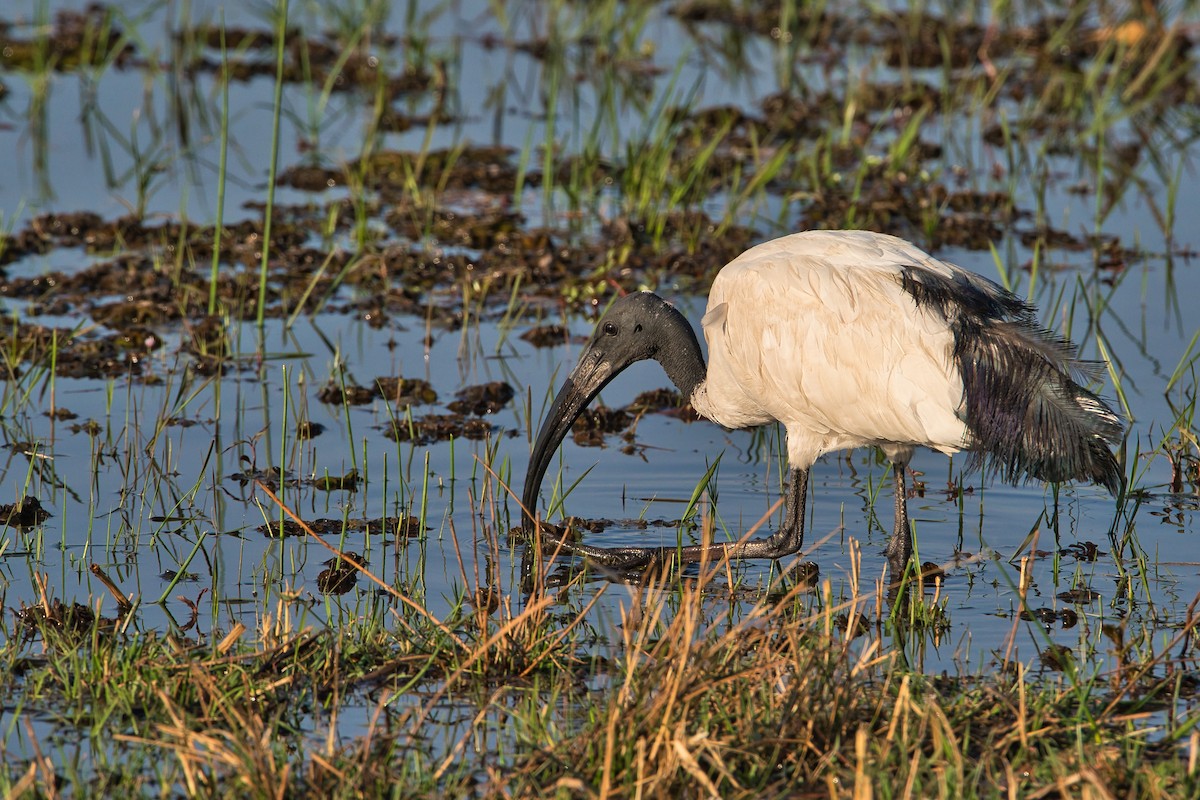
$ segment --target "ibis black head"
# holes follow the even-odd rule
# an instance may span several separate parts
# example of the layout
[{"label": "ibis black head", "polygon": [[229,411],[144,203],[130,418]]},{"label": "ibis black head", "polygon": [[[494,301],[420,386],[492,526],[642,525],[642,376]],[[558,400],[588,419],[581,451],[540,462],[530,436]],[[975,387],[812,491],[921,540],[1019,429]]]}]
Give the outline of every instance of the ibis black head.
[{"label": "ibis black head", "polygon": [[577,365],[567,378],[554,399],[537,436],[527,471],[522,500],[525,512],[531,518],[534,514],[541,483],[553,455],[576,419],[601,390],[621,371],[640,360],[655,359],[661,363],[674,383],[688,398],[703,378],[705,368],[699,345],[691,326],[675,308],[658,296],[648,292],[639,292],[617,299],[599,322]]}]

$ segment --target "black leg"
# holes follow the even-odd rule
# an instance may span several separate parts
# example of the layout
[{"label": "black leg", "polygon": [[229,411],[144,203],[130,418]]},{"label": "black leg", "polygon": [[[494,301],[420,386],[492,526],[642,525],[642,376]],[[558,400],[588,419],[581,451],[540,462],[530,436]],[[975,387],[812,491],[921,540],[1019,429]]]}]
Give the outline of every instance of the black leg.
[{"label": "black leg", "polygon": [[682,563],[698,561],[704,556],[713,557],[727,556],[740,559],[757,558],[778,559],[798,553],[803,548],[806,500],[809,470],[793,468],[787,495],[783,526],[769,537],[741,542],[731,542],[708,546],[693,546],[680,549],[666,549],[666,555],[677,555]]},{"label": "black leg", "polygon": [[[808,470],[793,468],[786,503],[783,526],[774,534],[764,540],[754,540],[744,543],[742,551],[735,552],[736,557],[767,558],[780,558],[797,553],[803,548],[807,491],[809,475]],[[753,553],[744,551],[757,551]]]},{"label": "black leg", "polygon": [[907,512],[907,495],[905,475],[908,463],[893,463],[895,482],[895,496],[894,529],[885,551],[892,573],[892,580],[899,580],[912,557],[913,549],[912,534]]}]

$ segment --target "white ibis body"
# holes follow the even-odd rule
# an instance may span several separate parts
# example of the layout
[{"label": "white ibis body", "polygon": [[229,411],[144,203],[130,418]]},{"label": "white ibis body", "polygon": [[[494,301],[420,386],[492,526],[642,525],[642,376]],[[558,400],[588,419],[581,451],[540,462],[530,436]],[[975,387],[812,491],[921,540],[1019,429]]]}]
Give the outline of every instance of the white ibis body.
[{"label": "white ibis body", "polygon": [[783,525],[768,538],[678,549],[569,547],[569,551],[618,567],[635,567],[669,554],[689,561],[721,553],[740,558],[780,558],[802,549],[809,468],[825,453],[865,446],[879,446],[894,465],[895,525],[886,553],[897,577],[913,554],[906,509],[905,471],[915,447],[922,446],[944,453],[973,452],[972,466],[983,464],[1006,480],[1093,480],[1117,494],[1124,480],[1111,448],[1123,437],[1124,422],[1083,383],[1096,366],[1078,359],[1075,346],[1038,324],[1034,308],[990,280],[934,258],[901,238],[863,231],[813,231],[786,236],[751,248],[723,268],[714,280],[702,326],[710,357],[707,366],[692,327],[673,306],[649,292],[626,295],[613,303],[554,400],[534,444],[523,493],[524,509],[533,514],[547,465],[576,418],[613,377],[638,360],[655,359],[699,414],[731,430],[778,422],[785,428],[791,476]]}]

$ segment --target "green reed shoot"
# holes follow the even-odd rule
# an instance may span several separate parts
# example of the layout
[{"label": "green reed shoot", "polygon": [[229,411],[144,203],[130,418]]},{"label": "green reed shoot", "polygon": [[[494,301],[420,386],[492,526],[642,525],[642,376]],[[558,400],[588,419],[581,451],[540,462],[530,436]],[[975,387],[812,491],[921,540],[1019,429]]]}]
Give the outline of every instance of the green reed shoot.
[{"label": "green reed shoot", "polygon": [[221,250],[224,221],[228,159],[230,109],[229,102],[229,85],[230,81],[228,53],[226,46],[224,15],[223,9],[220,16],[219,32],[221,68],[218,74],[218,79],[221,90],[221,101],[216,205],[213,229],[213,243],[209,282],[208,313],[213,316],[217,311],[217,287],[220,274]]},{"label": "green reed shoot", "polygon": [[267,191],[264,214],[256,322],[259,328],[264,326],[267,295],[267,280],[271,253],[272,227],[279,155],[280,126],[283,110],[284,67],[285,63],[289,0],[279,0],[274,10],[274,35],[276,78],[273,99],[272,128]]}]

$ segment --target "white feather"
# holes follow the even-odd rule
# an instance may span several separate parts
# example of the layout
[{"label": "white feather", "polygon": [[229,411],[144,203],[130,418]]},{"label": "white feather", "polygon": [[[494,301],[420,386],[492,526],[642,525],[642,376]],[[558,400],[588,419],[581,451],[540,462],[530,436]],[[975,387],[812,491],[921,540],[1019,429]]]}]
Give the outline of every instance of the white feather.
[{"label": "white feather", "polygon": [[728,428],[740,428],[778,420],[786,427],[790,465],[805,469],[826,452],[871,445],[882,446],[889,456],[909,454],[916,443],[949,454],[968,445],[962,380],[953,362],[954,335],[943,318],[927,308],[920,308],[901,285],[901,268],[914,265],[948,276],[957,271],[900,239],[870,232],[816,232],[791,235],[751,248],[721,270],[713,284],[702,325],[709,350],[708,377],[691,398],[697,412]]}]

